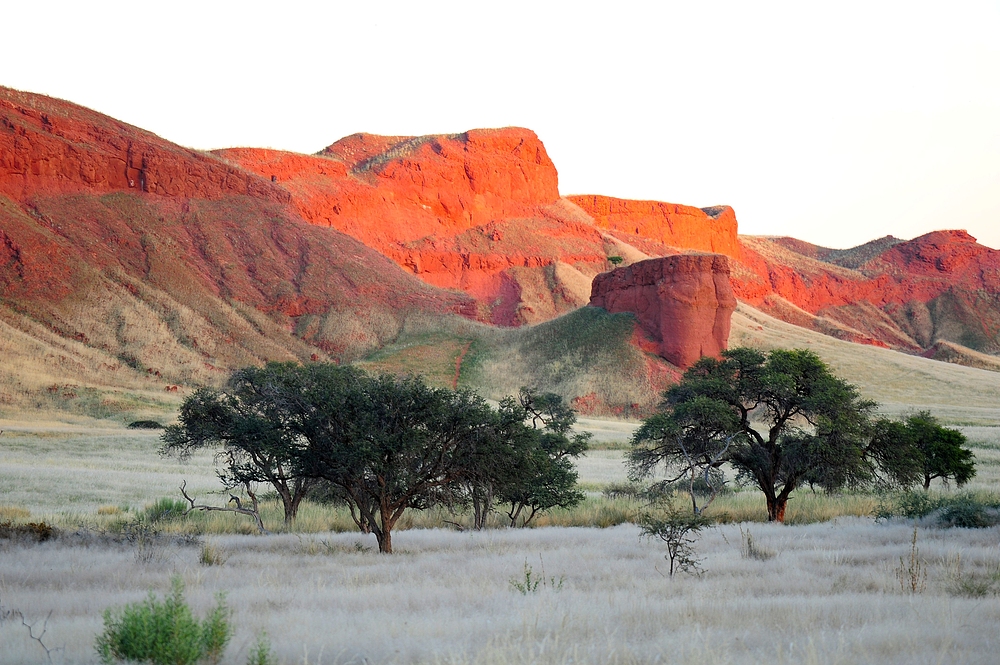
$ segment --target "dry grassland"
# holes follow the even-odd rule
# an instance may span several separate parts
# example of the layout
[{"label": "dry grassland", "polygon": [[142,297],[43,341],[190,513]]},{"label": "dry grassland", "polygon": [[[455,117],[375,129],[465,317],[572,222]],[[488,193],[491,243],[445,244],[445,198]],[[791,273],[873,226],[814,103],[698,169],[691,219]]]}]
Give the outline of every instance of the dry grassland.
[{"label": "dry grassland", "polygon": [[837,375],[858,386],[863,395],[877,401],[883,412],[893,415],[926,408],[947,424],[980,425],[1000,425],[1000,373],[931,360],[886,349],[850,343],[788,324],[741,303],[733,317],[729,346],[747,346],[764,349],[783,348],[803,348],[812,350],[826,362]]},{"label": "dry grassland", "polygon": [[[639,540],[637,528],[627,523],[641,506],[600,496],[605,485],[626,480],[622,459],[635,422],[584,418],[579,428],[594,432],[595,447],[578,465],[588,500],[577,509],[544,515],[538,529],[461,532],[436,527],[466,520],[440,511],[412,512],[400,523],[393,557],[377,556],[373,537],[356,533],[345,512],[305,502],[295,533],[255,537],[246,519],[221,512],[160,524],[161,535],[140,547],[116,534],[157,498],[178,497],[181,480],[205,503],[223,504],[209,453],[183,464],[156,455],[160,434],[97,424],[80,411],[52,407],[53,417],[0,421],[0,522],[52,521],[63,529],[62,538],[37,545],[0,540],[0,607],[23,611],[29,622],[49,617],[46,644],[65,648],[53,654],[53,663],[96,663],[92,645],[105,609],[168,590],[171,576],[182,576],[195,611],[206,612],[218,591],[227,592],[238,633],[222,662],[242,665],[259,631],[266,631],[281,662],[288,664],[465,663],[993,663],[1000,646],[1000,530],[922,529],[918,533],[919,592],[907,588],[896,575],[910,555],[911,524],[875,524],[869,516],[878,499],[868,494],[822,495],[800,489],[789,504],[788,526],[766,525],[760,493],[744,490],[720,497],[711,510],[728,523],[708,530],[696,546],[707,572],[703,576],[666,578],[662,545]],[[553,326],[506,332],[462,322],[446,333],[414,329],[409,341],[369,359],[372,367],[432,361],[434,382],[451,385],[458,355],[467,348],[459,385],[489,386],[492,393],[507,393],[535,379],[575,389],[589,381],[618,381],[621,396],[638,394],[642,382],[627,374],[632,364],[625,326],[613,318],[583,319],[586,313]],[[948,424],[961,425],[976,454],[978,473],[969,488],[996,492],[1000,477],[1000,375],[847,343],[797,328],[742,306],[733,319],[732,345],[810,348],[891,414],[927,408]],[[45,654],[18,621],[0,621],[0,663],[43,663]],[[71,344],[45,351],[51,361],[36,383],[57,382],[64,358],[80,357],[78,382],[86,387],[88,352]],[[520,594],[511,583],[524,580],[525,564],[547,581],[533,593]],[[120,393],[140,404],[153,402],[140,376]],[[269,529],[280,530],[280,508],[268,500],[264,516]],[[199,563],[204,544],[218,552],[219,566]],[[11,359],[26,363],[30,350],[6,343]],[[747,530],[764,555],[744,557]],[[112,388],[93,387],[97,406]],[[178,399],[165,396],[164,413]]]},{"label": "dry grassland", "polygon": [[[65,540],[30,546],[3,544],[0,571],[0,602],[36,621],[51,611],[46,644],[66,647],[53,658],[58,663],[95,663],[92,646],[104,608],[141,600],[151,588],[162,595],[173,575],[183,578],[194,611],[205,614],[218,592],[226,592],[237,633],[222,662],[243,664],[258,632],[266,631],[281,663],[438,663],[778,663],[969,664],[994,662],[999,644],[1000,601],[994,595],[967,597],[957,585],[964,576],[985,579],[1000,566],[997,530],[919,530],[917,558],[927,575],[925,587],[914,592],[897,578],[900,557],[908,560],[913,529],[907,524],[877,525],[863,518],[843,518],[835,522],[795,527],[756,524],[749,527],[762,558],[744,558],[740,525],[726,525],[710,529],[697,544],[706,572],[700,577],[666,577],[662,546],[639,539],[638,528],[628,525],[605,529],[559,528],[461,533],[439,530],[410,530],[396,536],[397,555],[379,556],[366,539],[354,534],[206,537],[224,563],[211,566],[199,564],[200,546],[162,543],[144,564],[128,544],[75,545]],[[9,664],[42,662],[45,656],[18,622],[0,623],[0,661]],[[533,593],[519,593],[511,583],[523,580],[526,565],[547,581]]]},{"label": "dry grassland", "polygon": [[[157,457],[158,433],[4,421],[0,438],[0,521],[55,520],[69,533],[54,542],[26,544],[0,540],[0,605],[23,611],[30,622],[50,616],[45,644],[66,648],[54,654],[54,663],[96,663],[92,646],[104,609],[141,599],[151,588],[162,594],[175,574],[186,580],[190,604],[199,612],[208,611],[217,592],[226,591],[238,631],[223,663],[243,664],[258,632],[266,630],[281,663],[441,663],[468,664],[521,663],[990,663],[999,645],[1000,604],[993,581],[1000,572],[1000,530],[920,529],[918,557],[927,587],[918,593],[906,590],[897,577],[901,557],[910,560],[910,524],[876,524],[868,517],[836,517],[869,514],[876,500],[866,495],[827,497],[800,491],[790,503],[787,527],[742,521],[763,518],[763,503],[754,491],[722,497],[712,509],[738,522],[709,529],[697,546],[707,572],[702,577],[664,577],[663,545],[639,540],[637,527],[626,524],[603,529],[567,525],[620,524],[639,507],[594,496],[605,483],[624,480],[620,449],[593,450],[580,464],[581,479],[593,494],[583,507],[546,516],[539,529],[459,532],[437,528],[450,515],[413,513],[395,537],[397,555],[379,557],[372,537],[353,532],[346,516],[312,504],[304,505],[297,533],[254,537],[241,517],[217,513],[166,524],[158,539],[140,546],[113,535],[96,535],[134,517],[149,501],[176,494],[183,477],[204,501],[222,504],[208,454],[184,465]],[[0,622],[0,663],[42,663],[45,655],[18,621]],[[977,487],[997,488],[1000,428],[966,427],[981,464]],[[524,580],[525,565],[547,582],[534,593],[520,594],[511,583]],[[611,445],[628,432],[627,424],[606,420],[600,438]],[[751,533],[764,558],[744,558],[741,530]],[[200,564],[203,545],[213,547],[222,565]],[[278,506],[268,503],[268,526],[279,528]],[[969,591],[990,583],[983,596]],[[82,524],[89,535],[72,533]]]}]

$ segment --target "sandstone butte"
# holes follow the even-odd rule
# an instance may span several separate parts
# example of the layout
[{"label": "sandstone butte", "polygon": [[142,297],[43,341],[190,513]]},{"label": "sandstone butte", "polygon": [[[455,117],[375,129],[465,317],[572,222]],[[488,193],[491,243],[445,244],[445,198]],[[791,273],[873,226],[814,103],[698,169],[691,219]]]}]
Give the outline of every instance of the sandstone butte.
[{"label": "sandstone butte", "polygon": [[[468,293],[478,300],[481,319],[505,326],[539,322],[588,303],[592,278],[614,266],[608,258],[627,254],[633,260],[695,248],[737,255],[736,217],[730,208],[707,209],[597,197],[559,197],[557,171],[539,138],[528,129],[506,128],[490,130],[471,130],[462,134],[418,137],[392,137],[358,134],[341,139],[313,157],[256,148],[219,151],[220,156],[285,187],[302,217],[315,224],[332,227],[374,247],[429,284]],[[588,208],[607,207],[607,214],[597,219]]]},{"label": "sandstone butte", "polygon": [[[295,317],[330,312],[346,299],[357,314],[367,301],[383,308],[423,308],[457,312],[503,326],[539,322],[590,303],[593,277],[613,269],[612,257],[627,264],[688,251],[711,251],[729,257],[735,296],[786,320],[851,340],[917,351],[930,349],[938,338],[996,353],[1000,307],[997,302],[998,254],[958,230],[939,232],[904,243],[890,242],[846,250],[828,250],[788,239],[738,237],[735,212],[729,207],[698,208],[652,201],[634,201],[594,195],[560,197],[557,171],[537,136],[528,129],[510,128],[421,137],[350,135],[314,155],[248,148],[205,153],[181,148],[144,131],[67,102],[0,88],[0,193],[9,204],[3,260],[17,262],[16,274],[36,275],[35,292],[51,297],[64,292],[72,262],[93,263],[101,270],[123,263],[135,275],[151,262],[138,222],[119,210],[110,217],[97,210],[110,193],[133,195],[155,225],[165,221],[176,260],[187,265],[208,292]],[[381,266],[373,249],[403,269],[374,271],[389,286],[351,278],[345,257],[360,265]],[[8,288],[27,288],[30,278],[7,278]],[[254,243],[275,244],[279,246],[255,258]],[[29,231],[27,218],[42,219],[46,228]],[[302,223],[327,228],[321,237],[307,230]],[[339,253],[316,249],[322,238]],[[242,224],[244,219],[270,220],[267,225]],[[345,235],[363,243],[349,250]],[[274,271],[264,266],[272,259],[281,267]]]},{"label": "sandstone butte", "polygon": [[730,271],[727,256],[715,254],[685,254],[646,260],[599,275],[594,281],[590,305],[603,308],[612,313],[633,312],[643,332],[658,345],[658,354],[680,368],[687,368],[703,356],[717,356],[727,347],[731,317],[737,305],[730,281]]}]

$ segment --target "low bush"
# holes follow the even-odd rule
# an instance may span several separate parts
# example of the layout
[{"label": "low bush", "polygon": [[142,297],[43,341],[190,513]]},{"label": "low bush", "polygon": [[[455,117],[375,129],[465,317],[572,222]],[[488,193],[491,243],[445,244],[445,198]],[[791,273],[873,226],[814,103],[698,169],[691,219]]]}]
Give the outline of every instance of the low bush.
[{"label": "low bush", "polygon": [[877,519],[903,518],[908,519],[922,519],[941,527],[986,528],[1000,524],[1000,497],[990,493],[965,492],[945,495],[934,495],[924,491],[917,490],[904,493],[883,499],[874,511]]},{"label": "low bush", "polygon": [[151,593],[144,602],[127,605],[117,612],[108,609],[104,614],[104,631],[96,640],[95,647],[102,661],[109,664],[118,661],[125,661],[163,665],[192,665],[200,661],[218,662],[232,635],[232,630],[229,624],[230,612],[220,595],[216,608],[202,622],[194,617],[183,596],[183,584],[180,578],[173,578],[171,594],[161,602]]},{"label": "low bush", "polygon": [[137,420],[128,424],[128,429],[164,429],[164,426],[159,422],[151,420]]},{"label": "low bush", "polygon": [[142,517],[150,523],[166,521],[180,517],[187,511],[190,506],[182,500],[165,497],[146,507]]},{"label": "low bush", "polygon": [[21,540],[27,540],[37,542],[45,542],[56,536],[58,532],[56,528],[45,522],[31,522],[24,524],[16,524],[10,521],[0,522],[0,539]]}]

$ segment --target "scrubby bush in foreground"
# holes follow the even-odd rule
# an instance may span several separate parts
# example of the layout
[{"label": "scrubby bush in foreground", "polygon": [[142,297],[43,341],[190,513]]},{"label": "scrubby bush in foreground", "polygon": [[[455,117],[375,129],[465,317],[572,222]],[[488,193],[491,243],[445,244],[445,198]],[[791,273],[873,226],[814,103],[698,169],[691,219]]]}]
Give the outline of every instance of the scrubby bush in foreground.
[{"label": "scrubby bush in foreground", "polygon": [[217,663],[233,633],[229,624],[230,612],[220,595],[216,608],[202,621],[195,618],[183,597],[183,582],[178,578],[173,578],[171,593],[161,602],[151,593],[145,601],[128,605],[116,612],[109,609],[104,614],[104,632],[97,638],[95,647],[103,662],[127,661],[160,665],[188,665],[203,661]]}]

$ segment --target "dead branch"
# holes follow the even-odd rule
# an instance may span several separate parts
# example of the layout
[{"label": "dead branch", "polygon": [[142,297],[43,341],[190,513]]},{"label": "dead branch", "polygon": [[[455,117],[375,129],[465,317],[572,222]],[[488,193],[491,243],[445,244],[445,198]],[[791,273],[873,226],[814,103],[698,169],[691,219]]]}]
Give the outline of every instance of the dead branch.
[{"label": "dead branch", "polygon": [[6,620],[18,618],[27,630],[30,639],[38,643],[41,648],[45,651],[48,661],[52,663],[52,652],[61,651],[65,647],[50,647],[46,645],[43,639],[47,631],[47,625],[52,613],[51,609],[42,622],[42,627],[39,634],[35,636],[35,627],[38,623],[37,619],[34,623],[28,623],[24,615],[20,610],[14,609],[5,609],[0,603],[0,623]]},{"label": "dead branch", "polygon": [[268,532],[264,527],[262,520],[259,513],[259,505],[256,496],[250,489],[248,485],[244,486],[251,501],[253,508],[244,508],[237,497],[231,494],[229,503],[236,502],[236,508],[226,506],[222,507],[196,504],[194,499],[189,496],[186,492],[186,480],[184,480],[180,488],[182,494],[190,505],[189,509],[185,511],[185,515],[195,510],[204,511],[214,511],[231,512],[246,515],[252,517],[255,521],[260,533],[267,534]]}]

